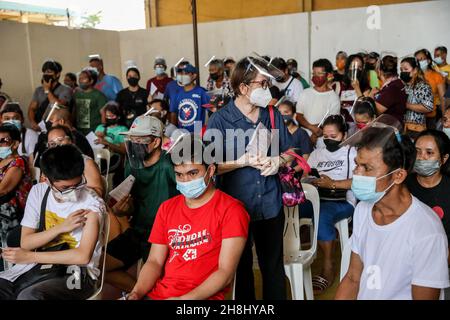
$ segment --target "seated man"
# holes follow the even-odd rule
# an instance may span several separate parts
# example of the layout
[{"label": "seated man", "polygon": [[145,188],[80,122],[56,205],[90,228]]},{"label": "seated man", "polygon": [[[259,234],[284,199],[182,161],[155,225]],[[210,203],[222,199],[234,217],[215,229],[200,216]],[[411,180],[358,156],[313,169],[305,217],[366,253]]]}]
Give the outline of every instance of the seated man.
[{"label": "seated man", "polygon": [[411,194],[405,183],[408,173],[412,170],[416,156],[414,146],[409,138],[405,136],[395,135],[391,128],[366,128],[358,144],[359,148],[355,160],[356,166],[353,177],[352,190],[356,197],[361,201],[357,206],[354,213],[353,232],[351,239],[351,255],[349,268],[336,293],[336,299],[385,300],[413,300],[438,299],[443,296],[443,288],[449,287],[448,262],[448,242],[442,223],[434,211]]},{"label": "seated man", "polygon": [[[240,202],[215,188],[213,178],[217,168],[213,163],[207,164],[202,157],[204,148],[200,139],[187,136],[181,142],[191,143],[191,153],[186,153],[181,161],[174,161],[176,155],[172,154],[178,189],[182,194],[166,201],[159,208],[149,240],[152,244],[149,257],[143,267],[136,284],[131,293],[127,295],[127,299],[136,300],[148,297],[152,299],[223,299],[227,288],[233,280],[248,234],[249,216]],[[201,150],[202,154],[195,154],[196,149]]]},{"label": "seated man", "polygon": [[103,244],[99,236],[102,229],[106,212],[103,201],[92,191],[86,188],[86,182],[83,176],[84,160],[77,148],[69,144],[49,149],[42,156],[41,167],[49,182],[35,185],[30,192],[22,221],[21,248],[3,248],[2,255],[5,260],[15,264],[12,268],[0,274],[0,300],[27,300],[86,299],[95,292],[97,280],[100,274],[99,263]]}]

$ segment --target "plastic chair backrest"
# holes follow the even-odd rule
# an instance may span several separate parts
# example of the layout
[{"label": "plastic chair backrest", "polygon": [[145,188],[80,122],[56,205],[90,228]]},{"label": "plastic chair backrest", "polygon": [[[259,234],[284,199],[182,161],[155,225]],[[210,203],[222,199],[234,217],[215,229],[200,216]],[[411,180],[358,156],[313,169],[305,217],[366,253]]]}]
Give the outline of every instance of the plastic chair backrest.
[{"label": "plastic chair backrest", "polygon": [[350,241],[346,241],[348,242],[344,245],[342,252],[341,262],[340,269],[340,281],[342,281],[348,270],[350,264],[351,254],[351,246]]},{"label": "plastic chair backrest", "polygon": [[96,291],[88,300],[94,300],[101,292],[103,288],[104,280],[105,276],[106,254],[107,250],[107,246],[109,238],[110,220],[109,214],[108,212],[105,216],[105,221],[104,219],[103,227],[99,236],[99,239],[101,236],[103,243],[102,252],[102,256],[100,260],[100,263],[99,268],[101,272],[99,280],[99,286]]},{"label": "plastic chair backrest", "polygon": [[101,167],[101,161],[103,158],[106,162],[107,167],[106,170],[105,175],[102,176],[106,178],[105,179],[106,183],[105,192],[107,192],[109,186],[108,185],[108,177],[110,166],[110,160],[111,154],[109,150],[108,149],[100,148],[96,148],[98,149],[94,149],[94,154],[95,158],[94,160],[97,164],[101,173],[102,172]]},{"label": "plastic chair backrest", "polygon": [[314,228],[314,236],[312,240],[312,244],[310,249],[305,251],[307,252],[316,253],[317,249],[318,229],[319,224],[320,204],[320,199],[319,194],[317,188],[310,184],[304,183],[302,183],[302,186],[305,193],[306,199],[310,201],[312,203],[314,215],[314,222],[313,220]]}]

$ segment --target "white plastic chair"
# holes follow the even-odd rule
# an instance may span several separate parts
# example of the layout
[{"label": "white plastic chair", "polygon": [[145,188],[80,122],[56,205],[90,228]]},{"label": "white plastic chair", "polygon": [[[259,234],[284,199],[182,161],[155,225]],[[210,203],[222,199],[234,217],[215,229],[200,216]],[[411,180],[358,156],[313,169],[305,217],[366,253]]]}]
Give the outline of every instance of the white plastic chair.
[{"label": "white plastic chair", "polygon": [[107,166],[105,175],[102,175],[105,177],[106,183],[106,193],[108,193],[109,188],[108,190],[109,182],[108,180],[110,165],[111,152],[107,149],[101,148],[95,148],[94,151],[93,149],[95,158],[94,160],[98,166],[100,171],[101,171],[101,161],[102,159],[106,161],[106,166]]},{"label": "white plastic chair", "polygon": [[307,300],[314,300],[312,281],[311,266],[316,256],[317,248],[318,225],[320,208],[320,201],[318,192],[316,188],[310,184],[302,183],[306,198],[312,202],[314,214],[314,227],[313,235],[311,239],[312,243],[311,248],[307,250],[302,250],[300,240],[300,224],[298,206],[290,207],[284,207],[285,217],[284,244],[284,266],[286,275],[290,281],[292,297],[293,300],[304,300],[304,290],[305,290]]},{"label": "white plastic chair", "polygon": [[350,217],[351,218],[346,218],[339,221],[335,224],[335,228],[338,230],[340,242],[341,252],[341,254],[344,250],[349,241],[349,230],[348,226],[352,218]]},{"label": "white plastic chair", "polygon": [[340,281],[342,281],[348,270],[350,264],[351,252],[352,252],[351,249],[350,241],[348,241],[343,248],[342,252],[340,268]]},{"label": "white plastic chair", "polygon": [[110,219],[108,214],[106,214],[105,217],[103,228],[100,235],[99,234],[99,238],[101,237],[103,242],[102,255],[100,262],[99,268],[101,272],[100,276],[97,282],[98,286],[98,287],[94,294],[86,300],[99,300],[100,297],[101,299],[101,293],[103,289],[104,280],[105,276],[106,254],[108,241],[109,237],[110,223]]}]

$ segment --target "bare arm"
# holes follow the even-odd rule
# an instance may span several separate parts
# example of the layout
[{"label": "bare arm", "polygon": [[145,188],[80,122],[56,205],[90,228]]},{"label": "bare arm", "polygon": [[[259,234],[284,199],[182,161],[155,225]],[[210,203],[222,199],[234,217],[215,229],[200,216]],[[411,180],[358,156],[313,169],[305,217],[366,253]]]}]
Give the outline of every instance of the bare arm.
[{"label": "bare arm", "polygon": [[433,111],[425,107],[421,104],[413,104],[407,103],[406,108],[407,106],[407,109],[420,113],[424,113],[423,114]]},{"label": "bare arm", "polygon": [[335,298],[337,300],[356,300],[358,295],[361,276],[363,269],[363,264],[359,256],[352,251],[349,268],[345,276],[342,280],[337,290]]},{"label": "bare arm", "polygon": [[177,126],[178,123],[177,118],[177,114],[173,112],[170,112],[169,115],[169,122],[176,126]]},{"label": "bare arm", "polygon": [[6,174],[0,182],[0,196],[3,196],[7,194],[16,188],[16,187],[20,182],[22,178],[23,174],[22,170],[18,167],[11,167],[11,168],[7,170]]},{"label": "bare arm", "polygon": [[37,101],[31,101],[28,108],[28,117],[32,126],[32,127],[35,131],[38,127],[37,124],[35,117],[35,114],[38,108],[38,104]]},{"label": "bare arm", "polygon": [[445,83],[441,83],[443,84],[439,84],[437,88],[438,88],[439,97],[440,99],[440,104],[443,115],[445,112],[445,108],[446,104],[445,93],[446,88],[445,87]]},{"label": "bare arm", "polygon": [[87,182],[87,187],[91,188],[92,189],[101,197],[103,197],[105,192],[102,178],[100,172],[100,171],[97,165],[92,159],[87,159],[86,164],[84,172]]},{"label": "bare arm", "polygon": [[169,250],[168,246],[160,244],[152,244],[149,256],[146,262],[142,268],[140,273],[136,284],[134,287],[130,296],[134,295],[134,299],[142,299],[154,286],[156,282],[161,276],[163,272],[164,265],[168,255]]},{"label": "bare arm", "polygon": [[439,289],[434,288],[424,287],[413,285],[412,286],[412,296],[413,300],[439,300],[441,290]]},{"label": "bare arm", "polygon": [[219,258],[219,264],[218,269],[214,272],[198,287],[179,298],[185,300],[204,300],[212,296],[222,290],[232,282],[242,253],[247,239],[240,237],[222,239],[222,245]]},{"label": "bare arm", "polygon": [[297,113],[296,116],[298,121],[301,126],[309,130],[313,133],[318,136],[321,136],[321,129],[316,125],[310,124],[305,118],[303,114],[299,113]]}]

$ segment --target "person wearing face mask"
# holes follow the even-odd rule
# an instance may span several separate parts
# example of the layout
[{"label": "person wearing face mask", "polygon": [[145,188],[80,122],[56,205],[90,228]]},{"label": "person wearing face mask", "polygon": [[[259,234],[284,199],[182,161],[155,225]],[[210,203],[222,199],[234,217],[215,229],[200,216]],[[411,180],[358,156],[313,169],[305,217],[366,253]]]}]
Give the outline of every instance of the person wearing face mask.
[{"label": "person wearing face mask", "polygon": [[335,278],[336,270],[334,259],[335,251],[334,242],[336,238],[335,224],[339,221],[346,219],[352,216],[356,202],[354,195],[350,190],[352,181],[352,172],[355,168],[354,159],[356,156],[356,149],[348,146],[342,147],[338,146],[347,137],[347,125],[344,119],[341,115],[333,115],[326,118],[323,125],[323,133],[325,148],[318,148],[313,151],[308,159],[308,163],[311,168],[316,168],[321,178],[312,181],[311,183],[318,188],[320,197],[320,215],[318,231],[318,242],[319,246],[323,252],[323,261],[319,275],[313,276],[313,288],[316,294],[321,294],[333,284]]},{"label": "person wearing face mask", "polygon": [[433,111],[426,114],[427,120],[427,128],[431,129],[435,129],[437,120],[440,119],[445,110],[445,89],[446,81],[440,72],[433,69],[433,60],[430,52],[426,49],[422,49],[417,51],[414,55],[419,64],[420,68],[423,72],[425,76],[425,79],[431,87],[434,98],[434,107]]},{"label": "person wearing face mask", "polygon": [[415,58],[410,57],[402,59],[400,78],[405,84],[405,90],[408,96],[406,107],[407,109],[404,120],[405,122],[405,132],[414,140],[416,139],[419,133],[427,129],[426,122],[426,114],[432,112],[434,107],[432,90],[430,85],[426,81],[423,72],[420,68]]},{"label": "person wearing face mask", "polygon": [[278,57],[273,59],[271,64],[280,70],[285,74],[281,79],[277,79],[274,84],[280,91],[280,95],[281,97],[285,96],[287,100],[288,100],[296,104],[300,96],[304,89],[302,83],[291,75],[290,76],[287,64],[284,59]]},{"label": "person wearing face mask", "polygon": [[176,73],[177,70],[181,69],[190,64],[188,61],[182,61],[175,67],[170,68],[174,70],[173,73],[172,81],[167,84],[164,94],[163,100],[164,100],[170,105],[171,100],[178,95],[179,92],[183,90],[183,87],[179,81],[180,79]]},{"label": "person wearing face mask", "polygon": [[339,51],[336,55],[335,65],[336,67],[333,73],[334,79],[336,81],[341,81],[344,79],[345,73],[345,67],[347,63],[347,59],[348,57],[347,53],[343,51]]},{"label": "person wearing face mask", "polygon": [[448,107],[443,115],[442,122],[443,127],[442,130],[450,139],[450,107]]},{"label": "person wearing face mask", "polygon": [[209,63],[208,68],[209,74],[209,78],[206,85],[206,89],[211,97],[215,95],[226,96],[233,97],[233,92],[231,86],[229,77],[225,74],[224,69],[224,65],[222,60],[214,59]]},{"label": "person wearing face mask", "polygon": [[27,158],[33,153],[36,144],[38,140],[38,135],[35,131],[24,126],[24,118],[22,110],[19,104],[15,102],[11,102],[6,104],[0,112],[1,123],[10,123],[14,125],[21,133],[21,142],[18,149],[18,154]]},{"label": "person wearing face mask", "polygon": [[102,117],[101,114],[101,110],[107,102],[107,98],[101,91],[97,90],[94,86],[97,81],[97,72],[91,68],[84,68],[79,75],[79,85],[83,92],[78,92],[74,94],[75,109],[74,111],[76,128],[85,135],[94,130],[101,122]]},{"label": "person wearing face mask", "polygon": [[139,86],[140,76],[139,70],[135,67],[131,67],[126,70],[126,75],[129,86],[126,88],[120,91],[117,95],[116,101],[121,107],[124,111],[125,117],[125,123],[127,127],[131,126],[135,118],[139,116],[146,112],[146,107],[147,103],[148,93],[145,89]]},{"label": "person wearing face mask", "polygon": [[[21,141],[21,135],[16,126],[10,123],[3,123],[0,127],[0,219],[0,238],[3,247],[7,232],[19,224],[22,218],[28,194],[32,186],[30,172],[25,160],[18,154],[18,147]],[[2,264],[0,270],[4,269]]]},{"label": "person wearing face mask", "polygon": [[353,232],[350,240],[351,248],[350,265],[336,293],[336,299],[382,300],[425,300],[442,298],[442,289],[449,287],[448,262],[448,241],[441,221],[437,214],[425,204],[411,194],[405,182],[409,173],[413,169],[416,156],[415,148],[409,137],[397,133],[390,127],[379,128],[372,127],[365,130],[363,135],[352,143],[359,147],[355,161],[356,167],[353,173],[352,190],[359,202],[353,216]]},{"label": "person wearing face mask", "polygon": [[297,60],[291,58],[286,61],[289,75],[290,75],[301,82],[303,89],[306,89],[310,87],[310,84],[306,81],[308,80],[304,79],[298,71],[298,64]]},{"label": "person wearing face mask", "polygon": [[[250,219],[242,203],[216,188],[213,179],[216,172],[216,164],[206,162],[203,156],[204,147],[201,139],[187,134],[181,143],[191,144],[190,153],[183,150],[180,161],[174,161],[177,188],[182,194],[165,201],[159,208],[149,240],[152,244],[149,257],[143,267],[136,284],[126,296],[126,300],[139,300],[144,299],[159,300],[163,299],[176,300],[224,300],[227,292],[233,281],[237,266],[247,239]],[[201,154],[194,150],[201,150]]]},{"label": "person wearing face mask", "polygon": [[198,72],[197,68],[189,64],[182,68],[178,68],[177,73],[177,81],[183,86],[183,90],[180,90],[170,101],[170,113],[169,120],[172,124],[177,125],[179,129],[184,129],[190,132],[194,132],[194,124],[199,123],[201,128],[204,124],[206,119],[206,111],[204,106],[209,103],[210,98],[205,89],[196,84],[196,80]]},{"label": "person wearing face mask", "polygon": [[103,93],[107,97],[108,101],[115,100],[118,92],[122,89],[122,85],[120,81],[116,76],[105,73],[103,59],[98,55],[90,55],[89,58],[89,66],[97,71],[98,76],[94,84],[95,88]]},{"label": "person wearing face mask", "polygon": [[434,54],[434,62],[436,63],[438,71],[441,72],[441,73],[446,80],[448,87],[450,84],[450,64],[447,63],[447,48],[444,46],[440,46],[435,49]]},{"label": "person wearing face mask", "polygon": [[292,102],[288,101],[283,101],[278,107],[278,109],[288,130],[292,137],[292,149],[293,147],[298,155],[302,156],[306,161],[313,150],[313,147],[309,137],[306,131],[295,124],[294,120],[295,112],[295,106]]},{"label": "person wearing face mask", "polygon": [[[356,131],[362,130],[368,125],[376,119],[375,102],[372,98],[368,97],[362,97],[355,103],[354,108],[354,116],[356,128]],[[349,132],[350,137],[354,132]]]},{"label": "person wearing face mask", "polygon": [[119,133],[129,130],[124,124],[123,117],[123,110],[120,105],[114,102],[110,102],[104,107],[105,115],[105,123],[101,124],[96,128],[95,133],[98,138],[96,142],[97,144],[101,144],[115,153],[123,155],[126,153],[124,140],[124,136]]},{"label": "person wearing face mask", "polygon": [[422,132],[417,139],[415,144],[417,152],[417,156],[414,168],[414,172],[409,175],[407,181],[407,185],[412,194],[435,211],[442,220],[448,239],[450,240],[450,201],[448,194],[450,187],[450,164],[449,160],[450,152],[450,138],[440,131],[434,130],[428,130]]},{"label": "person wearing face mask", "polygon": [[308,133],[311,137],[313,144],[316,144],[318,138],[322,136],[322,131],[319,126],[326,116],[340,114],[341,107],[339,97],[330,87],[332,80],[333,72],[331,62],[326,59],[319,59],[313,63],[313,75],[312,80],[314,87],[303,91],[296,105],[297,119],[301,126],[305,128]]},{"label": "person wearing face mask", "polygon": [[[153,109],[154,111],[150,112],[149,116],[150,115],[154,116],[161,120],[161,121],[164,125],[164,136],[167,138],[171,138],[174,133],[178,128],[176,126],[169,122],[168,118],[169,112],[169,106],[165,100],[155,99],[149,103],[149,104],[147,108],[149,110]],[[163,146],[166,142],[168,141],[164,141]]]},{"label": "person wearing face mask", "polygon": [[107,250],[106,269],[107,273],[106,281],[112,285],[124,291],[131,291],[137,280],[125,271],[140,260],[146,261],[150,250],[149,236],[155,222],[155,217],[159,208],[163,202],[178,194],[173,166],[169,155],[161,149],[163,133],[163,125],[160,120],[152,116],[141,116],[136,118],[129,131],[123,133],[126,142],[127,158],[125,166],[125,177],[132,175],[135,179],[130,195],[121,203],[117,203],[113,208],[114,214],[118,217],[132,217],[130,225],[125,227],[123,232],[109,242]]},{"label": "person wearing face mask", "polygon": [[165,59],[161,57],[157,57],[154,62],[154,66],[155,76],[151,78],[147,81],[146,88],[149,103],[153,99],[158,98],[160,99],[165,93],[167,85],[173,80],[166,74],[167,66]]},{"label": "person wearing face mask", "polygon": [[[277,175],[279,167],[286,164],[289,160],[282,153],[288,151],[292,146],[292,139],[278,110],[267,106],[272,98],[269,88],[269,75],[275,78],[283,73],[270,74],[268,62],[250,57],[245,57],[238,62],[233,72],[231,82],[235,95],[235,99],[213,114],[209,121],[204,137],[214,132],[220,132],[222,139],[216,143],[223,146],[223,159],[217,159],[218,165],[218,180],[221,190],[242,202],[251,218],[250,227],[250,234],[237,270],[236,283],[236,300],[255,300],[252,247],[254,242],[262,274],[263,290],[263,299],[286,299],[286,291],[285,276],[283,264],[283,242],[284,214],[282,206],[281,189],[279,179]],[[265,155],[259,156],[249,153],[239,148],[239,144],[248,147],[248,141],[245,141],[246,132],[251,132],[259,125],[263,125],[267,129],[274,128],[278,129],[278,143],[272,142],[273,149]],[[232,139],[228,139],[230,131],[236,133]],[[272,126],[271,114],[272,112],[274,126]]]},{"label": "person wearing face mask", "polygon": [[[21,222],[21,228],[16,230],[20,235],[20,247],[11,247],[3,248],[2,257],[7,261],[15,264],[11,269],[0,273],[0,300],[85,300],[94,294],[98,287],[102,270],[100,264],[104,243],[100,230],[104,229],[107,212],[103,200],[94,192],[86,187],[86,182],[83,176],[84,162],[81,154],[75,146],[66,145],[50,149],[43,154],[41,166],[48,179],[46,183],[39,183],[32,188],[28,197],[24,217]],[[74,275],[78,280],[78,286],[67,285],[73,281]],[[47,272],[43,273],[45,264]]]},{"label": "person wearing face mask", "polygon": [[42,85],[35,90],[28,108],[28,117],[32,129],[38,132],[42,130],[38,125],[41,121],[51,105],[55,103],[70,107],[73,93],[71,88],[59,82],[62,70],[62,67],[60,63],[52,60],[44,62],[42,66],[42,71],[43,75],[41,81]]},{"label": "person wearing face mask", "polygon": [[406,111],[407,95],[405,91],[405,85],[402,80],[398,78],[398,58],[387,54],[380,61],[380,67],[377,71],[380,79],[383,83],[383,85],[380,89],[372,88],[369,93],[365,93],[365,96],[368,96],[375,100],[376,111],[377,115],[386,114],[394,117],[402,124],[404,120],[404,115]]},{"label": "person wearing face mask", "polygon": [[232,71],[234,70],[236,63],[234,59],[230,57],[229,57],[224,60],[224,71],[225,75],[229,78],[231,78]]}]

